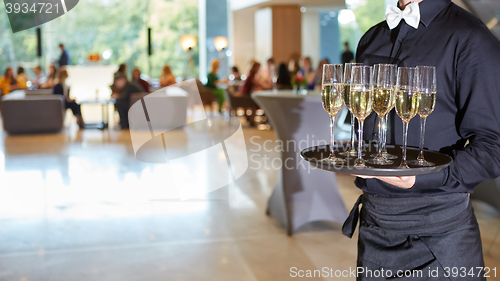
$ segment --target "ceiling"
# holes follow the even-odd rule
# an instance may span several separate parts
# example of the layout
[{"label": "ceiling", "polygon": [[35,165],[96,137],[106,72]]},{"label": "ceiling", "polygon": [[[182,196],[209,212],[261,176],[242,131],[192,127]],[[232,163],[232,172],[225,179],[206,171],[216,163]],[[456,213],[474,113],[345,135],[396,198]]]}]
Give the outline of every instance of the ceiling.
[{"label": "ceiling", "polygon": [[[345,0],[229,0],[230,4],[230,9],[234,11],[250,7],[257,8],[255,9],[275,5],[295,5],[306,6],[308,10],[313,9],[316,7],[321,10],[322,9],[334,8],[339,9],[345,8]],[[452,0],[458,5],[470,11],[482,20],[499,39],[500,37],[500,0]]]},{"label": "ceiling", "polygon": [[317,6],[330,7],[334,6],[339,7],[345,7],[345,0],[230,0],[230,6],[232,11],[239,10],[245,8],[254,6],[259,7],[264,7],[274,5],[290,5],[313,6]]}]

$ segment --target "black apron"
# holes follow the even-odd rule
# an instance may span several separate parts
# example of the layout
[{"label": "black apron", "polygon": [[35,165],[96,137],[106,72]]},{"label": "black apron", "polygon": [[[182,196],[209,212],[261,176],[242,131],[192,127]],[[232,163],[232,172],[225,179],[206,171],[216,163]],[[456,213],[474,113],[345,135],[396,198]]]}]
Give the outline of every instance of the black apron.
[{"label": "black apron", "polygon": [[[359,219],[360,223],[358,246],[358,280],[431,280],[435,281],[446,280],[465,280],[469,281],[486,280],[485,274],[481,240],[479,228],[467,193],[454,193],[442,195],[405,198],[381,198],[364,193],[358,199],[342,228],[343,234],[351,238],[356,228]],[[494,272],[489,272],[490,277],[494,277]],[[360,213],[359,204],[363,205]]]}]

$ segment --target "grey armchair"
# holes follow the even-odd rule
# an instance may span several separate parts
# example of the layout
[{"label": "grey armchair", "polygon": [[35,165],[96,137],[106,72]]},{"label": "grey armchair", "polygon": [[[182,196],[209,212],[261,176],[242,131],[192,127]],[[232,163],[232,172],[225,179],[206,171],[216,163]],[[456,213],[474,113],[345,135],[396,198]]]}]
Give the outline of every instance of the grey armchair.
[{"label": "grey armchair", "polygon": [[52,95],[36,95],[32,96],[24,95],[9,95],[2,97],[2,107],[1,114],[3,122],[3,129],[10,134],[41,133],[47,133],[58,132],[63,128],[64,118],[64,97]]}]

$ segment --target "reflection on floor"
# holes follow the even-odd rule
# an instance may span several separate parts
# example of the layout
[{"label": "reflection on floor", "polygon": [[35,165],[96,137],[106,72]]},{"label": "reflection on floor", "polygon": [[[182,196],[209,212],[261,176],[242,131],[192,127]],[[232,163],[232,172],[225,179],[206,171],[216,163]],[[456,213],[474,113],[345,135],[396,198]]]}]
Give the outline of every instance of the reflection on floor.
[{"label": "reflection on floor", "polygon": [[[344,270],[355,266],[357,240],[344,237],[339,230],[340,226],[321,223],[306,226],[296,235],[288,237],[283,228],[265,214],[267,200],[277,179],[277,172],[273,167],[258,169],[254,167],[265,156],[276,158],[279,154],[271,149],[258,152],[260,157],[254,157],[246,174],[235,183],[216,192],[223,200],[194,200],[183,202],[162,199],[162,179],[165,175],[163,165],[141,163],[134,158],[127,131],[77,130],[74,124],[60,134],[29,136],[10,136],[3,134],[0,139],[0,280],[40,280],[45,281],[68,280],[111,280],[228,281],[268,281],[290,280],[290,267],[306,270],[321,269],[325,267]],[[475,202],[476,211],[481,228],[487,266],[500,268],[500,214],[484,204]],[[259,144],[276,139],[273,132],[246,128],[247,149],[251,156]],[[338,175],[339,186],[347,207],[351,206],[360,193],[355,187],[351,176]]]}]

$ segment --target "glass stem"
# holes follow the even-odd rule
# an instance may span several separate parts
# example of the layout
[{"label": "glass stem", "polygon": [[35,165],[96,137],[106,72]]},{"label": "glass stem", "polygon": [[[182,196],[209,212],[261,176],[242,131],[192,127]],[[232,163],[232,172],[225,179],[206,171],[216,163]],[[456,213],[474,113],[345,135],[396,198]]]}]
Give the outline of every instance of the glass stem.
[{"label": "glass stem", "polygon": [[335,158],[334,143],[334,138],[335,120],[335,115],[330,115],[330,126],[331,132],[330,149],[330,158]]},{"label": "glass stem", "polygon": [[350,151],[352,152],[355,151],[355,120],[356,120],[353,114],[351,112],[351,147]]},{"label": "glass stem", "polygon": [[383,137],[382,133],[384,124],[384,117],[383,117],[379,115],[379,120],[378,137],[378,151],[377,158],[381,158],[382,156],[382,147]]},{"label": "glass stem", "polygon": [[421,128],[420,145],[420,152],[418,157],[417,160],[422,161],[424,161],[424,152],[423,154],[424,146],[424,140],[426,121],[426,117],[422,117],[420,118],[421,122]]},{"label": "glass stem", "polygon": [[401,165],[403,166],[407,166],[407,154],[406,156],[407,150],[408,126],[409,122],[407,122],[403,121],[404,132],[403,137],[403,153]]},{"label": "glass stem", "polygon": [[358,158],[360,162],[362,161],[362,157],[363,143],[363,129],[364,121],[360,121],[358,118],[359,127],[359,131],[358,146]]},{"label": "glass stem", "polygon": [[387,133],[387,129],[388,115],[387,113],[384,117],[384,125],[382,129],[383,138],[382,141],[382,151],[383,153],[387,153],[386,145]]}]

